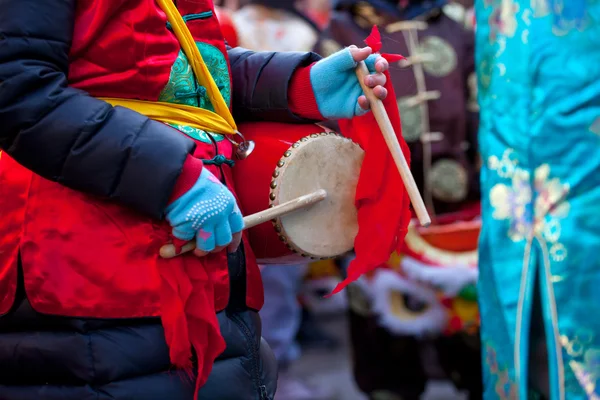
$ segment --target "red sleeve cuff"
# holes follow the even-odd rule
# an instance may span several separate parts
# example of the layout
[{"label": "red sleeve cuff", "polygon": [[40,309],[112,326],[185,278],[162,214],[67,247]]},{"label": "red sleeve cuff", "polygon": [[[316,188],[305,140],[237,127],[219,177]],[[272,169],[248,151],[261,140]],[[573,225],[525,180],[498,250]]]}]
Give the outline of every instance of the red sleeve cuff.
[{"label": "red sleeve cuff", "polygon": [[288,103],[289,108],[294,114],[304,118],[319,121],[323,121],[324,119],[319,110],[310,80],[310,71],[313,64],[309,65],[311,66],[300,68],[295,71],[291,80],[288,92]]},{"label": "red sleeve cuff", "polygon": [[182,171],[176,182],[174,189],[169,200],[169,204],[176,200],[192,188],[192,187],[197,181],[203,169],[203,162],[195,157],[188,155],[183,165]]}]

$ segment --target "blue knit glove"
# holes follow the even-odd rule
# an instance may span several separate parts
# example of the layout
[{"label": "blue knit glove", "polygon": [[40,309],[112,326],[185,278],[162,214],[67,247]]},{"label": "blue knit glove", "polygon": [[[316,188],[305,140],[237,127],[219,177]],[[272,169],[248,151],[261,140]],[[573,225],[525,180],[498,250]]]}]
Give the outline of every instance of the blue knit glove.
[{"label": "blue knit glove", "polygon": [[[357,78],[355,72],[356,64],[348,47],[344,49],[314,64],[310,71],[310,80],[316,100],[319,111],[324,118],[329,119],[345,119],[362,115],[368,112],[360,107],[358,103],[358,98],[364,93]],[[375,72],[375,62],[378,56],[376,55],[370,55],[365,62],[370,72]]]},{"label": "blue knit glove", "polygon": [[218,247],[229,245],[232,240],[232,235],[241,231],[244,225],[242,216],[233,194],[210,172],[204,167],[199,178],[192,188],[168,206],[166,210],[166,218],[172,227],[172,233],[175,238],[186,241],[196,238],[196,248],[208,253]]}]

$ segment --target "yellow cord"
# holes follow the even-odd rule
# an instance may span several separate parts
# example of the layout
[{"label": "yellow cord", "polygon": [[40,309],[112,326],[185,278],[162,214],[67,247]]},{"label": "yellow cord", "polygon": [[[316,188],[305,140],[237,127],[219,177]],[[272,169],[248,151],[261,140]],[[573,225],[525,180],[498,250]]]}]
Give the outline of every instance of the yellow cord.
[{"label": "yellow cord", "polygon": [[204,87],[215,112],[195,107],[185,105],[162,102],[114,98],[101,98],[114,106],[122,106],[138,112],[152,119],[171,124],[188,126],[211,132],[233,135],[237,134],[237,127],[229,108],[210,73],[190,32],[176,7],[171,0],[156,0],[161,9],[165,12],[168,21],[171,25],[184,53],[187,57],[198,83]]}]

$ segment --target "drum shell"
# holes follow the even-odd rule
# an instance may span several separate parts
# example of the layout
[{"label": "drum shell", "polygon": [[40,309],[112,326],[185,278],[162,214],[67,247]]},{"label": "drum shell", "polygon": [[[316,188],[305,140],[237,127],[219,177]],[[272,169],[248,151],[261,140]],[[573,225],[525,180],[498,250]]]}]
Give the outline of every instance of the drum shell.
[{"label": "drum shell", "polygon": [[[270,187],[277,164],[284,157],[284,153],[291,148],[293,144],[302,138],[314,134],[324,132],[329,130],[315,124],[290,124],[266,122],[254,122],[240,124],[238,128],[247,140],[253,140],[256,146],[252,154],[246,159],[237,161],[233,171],[234,184],[240,206],[245,215],[250,215],[269,208],[270,202]],[[265,223],[249,229],[248,233],[251,246],[259,264],[294,264],[307,263],[309,260],[293,252],[279,237],[272,223]]]}]

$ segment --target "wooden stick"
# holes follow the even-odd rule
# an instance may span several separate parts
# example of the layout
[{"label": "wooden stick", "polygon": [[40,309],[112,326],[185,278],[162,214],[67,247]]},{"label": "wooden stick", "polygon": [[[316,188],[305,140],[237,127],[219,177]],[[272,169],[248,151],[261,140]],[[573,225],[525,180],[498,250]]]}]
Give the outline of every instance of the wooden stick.
[{"label": "wooden stick", "polygon": [[[244,230],[248,229],[263,223],[308,207],[317,203],[323,200],[327,197],[327,191],[320,189],[312,193],[302,196],[279,205],[248,216],[244,217]],[[162,258],[169,259],[196,249],[196,245],[195,241],[190,241],[184,245],[178,254],[176,248],[173,244],[167,244],[162,246],[160,250],[160,255]]]},{"label": "wooden stick", "polygon": [[365,95],[369,101],[371,109],[375,117],[400,174],[420,223],[423,226],[428,226],[431,222],[429,215],[407,162],[404,156],[390,120],[383,103],[365,83],[365,78],[370,74],[364,61],[360,61],[356,69],[356,74]]}]

